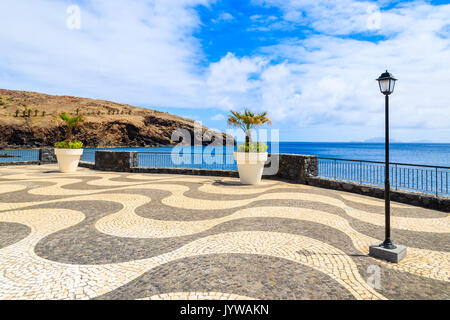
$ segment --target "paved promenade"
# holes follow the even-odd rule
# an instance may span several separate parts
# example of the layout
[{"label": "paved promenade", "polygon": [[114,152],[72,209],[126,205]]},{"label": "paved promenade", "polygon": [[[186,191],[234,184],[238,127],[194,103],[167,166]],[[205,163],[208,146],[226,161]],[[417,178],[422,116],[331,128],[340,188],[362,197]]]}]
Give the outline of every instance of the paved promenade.
[{"label": "paved promenade", "polygon": [[396,203],[392,204],[393,241],[408,246],[408,257],[397,265],[374,259],[367,255],[369,245],[382,241],[384,233],[384,201],[337,191],[265,179],[259,186],[240,186],[238,179],[176,175],[138,174],[92,171],[81,167],[76,174],[60,174],[56,165],[0,167],[0,299],[450,299],[450,215],[446,213]]}]

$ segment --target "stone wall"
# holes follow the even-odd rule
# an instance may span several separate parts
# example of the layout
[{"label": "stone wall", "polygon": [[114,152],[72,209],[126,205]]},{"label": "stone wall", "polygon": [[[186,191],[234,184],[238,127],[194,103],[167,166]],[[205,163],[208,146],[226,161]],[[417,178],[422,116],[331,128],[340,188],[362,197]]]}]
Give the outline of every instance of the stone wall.
[{"label": "stone wall", "polygon": [[134,168],[130,171],[137,173],[147,173],[170,174],[176,174],[195,175],[210,176],[233,177],[239,177],[238,173],[237,171],[225,170],[200,169],[196,169],[174,168],[146,168],[141,167],[137,168]]},{"label": "stone wall", "polygon": [[[437,197],[433,195],[424,194],[424,193],[411,192],[404,190],[391,190],[391,200],[394,201],[411,205],[448,212],[450,212],[450,198],[444,197]],[[310,177],[306,180],[308,185],[331,189],[344,191],[384,199],[384,188],[375,186],[335,180],[318,177]]]},{"label": "stone wall", "polygon": [[[268,159],[272,158],[272,161],[279,164],[279,168],[275,174],[268,175],[264,173],[263,178],[270,179],[282,179],[300,183],[306,183],[306,178],[313,176],[317,176],[318,172],[318,160],[316,156],[282,154],[280,155],[272,155]],[[149,173],[182,174],[193,175],[218,176],[231,177],[239,177],[238,171],[224,170],[200,169],[178,168],[133,168],[132,172]]]},{"label": "stone wall", "polygon": [[95,151],[95,167],[93,167],[97,170],[106,171],[127,172],[131,172],[131,169],[138,166],[138,152],[118,151]]},{"label": "stone wall", "polygon": [[19,162],[15,161],[17,162],[0,162],[0,167],[9,166],[14,166],[31,165],[39,165],[42,163],[39,161],[27,161]]},{"label": "stone wall", "polygon": [[43,148],[39,150],[39,161],[44,164],[47,163],[56,163],[57,161],[56,154],[55,156],[54,148]]},{"label": "stone wall", "polygon": [[270,176],[264,175],[264,178],[268,178],[283,179],[288,180],[299,183],[306,184],[307,182],[307,178],[317,176],[318,174],[318,160],[317,156],[303,155],[283,154],[278,155],[272,155],[278,158],[279,168],[277,174]]},{"label": "stone wall", "polygon": [[90,162],[80,161],[78,166],[81,167],[92,169],[95,169],[95,164]]}]

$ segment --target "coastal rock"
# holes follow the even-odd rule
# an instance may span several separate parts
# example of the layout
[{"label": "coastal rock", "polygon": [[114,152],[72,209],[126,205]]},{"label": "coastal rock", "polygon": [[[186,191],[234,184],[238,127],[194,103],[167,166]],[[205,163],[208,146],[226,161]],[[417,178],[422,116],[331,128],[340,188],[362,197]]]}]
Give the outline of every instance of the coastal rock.
[{"label": "coastal rock", "polygon": [[191,134],[192,139],[189,144],[196,142],[206,145],[218,139],[225,145],[227,143],[234,144],[234,139],[220,132],[213,131],[205,127],[201,127],[201,133],[194,137],[194,121],[159,111],[106,101],[68,96],[55,96],[38,93],[0,89],[0,101],[4,104],[0,105],[0,148],[30,148],[51,147],[58,141],[64,140],[65,128],[56,118],[60,113],[65,112],[73,116],[78,114],[85,116],[85,122],[79,127],[74,129],[74,137],[80,140],[88,147],[103,147],[120,146],[135,147],[168,146],[176,145],[178,141],[171,141],[172,133],[178,129],[183,129]]}]

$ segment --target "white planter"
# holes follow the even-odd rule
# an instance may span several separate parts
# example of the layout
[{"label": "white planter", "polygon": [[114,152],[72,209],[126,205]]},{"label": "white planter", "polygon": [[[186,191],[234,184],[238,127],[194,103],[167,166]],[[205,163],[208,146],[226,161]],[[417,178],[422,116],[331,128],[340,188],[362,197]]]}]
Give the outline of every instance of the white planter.
[{"label": "white planter", "polygon": [[234,155],[238,168],[240,180],[241,183],[251,185],[258,184],[261,180],[262,174],[264,169],[264,165],[268,158],[268,152],[255,153],[235,152]]},{"label": "white planter", "polygon": [[71,173],[76,172],[79,162],[81,156],[83,152],[83,149],[63,149],[55,148],[55,154],[57,158],[59,168],[61,172],[66,173]]}]

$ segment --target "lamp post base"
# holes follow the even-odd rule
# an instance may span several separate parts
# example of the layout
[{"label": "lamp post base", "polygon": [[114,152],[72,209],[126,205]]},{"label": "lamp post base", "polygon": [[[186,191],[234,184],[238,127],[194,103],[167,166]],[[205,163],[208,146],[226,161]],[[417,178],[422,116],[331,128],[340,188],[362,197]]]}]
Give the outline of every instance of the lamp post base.
[{"label": "lamp post base", "polygon": [[375,258],[377,258],[388,261],[389,262],[397,263],[399,262],[406,257],[407,251],[407,250],[406,246],[400,245],[393,246],[396,248],[386,248],[382,242],[382,244],[372,245],[370,247],[369,251],[369,255]]},{"label": "lamp post base", "polygon": [[390,239],[386,239],[382,244],[379,245],[387,249],[395,249],[397,248],[396,245],[394,245]]}]

